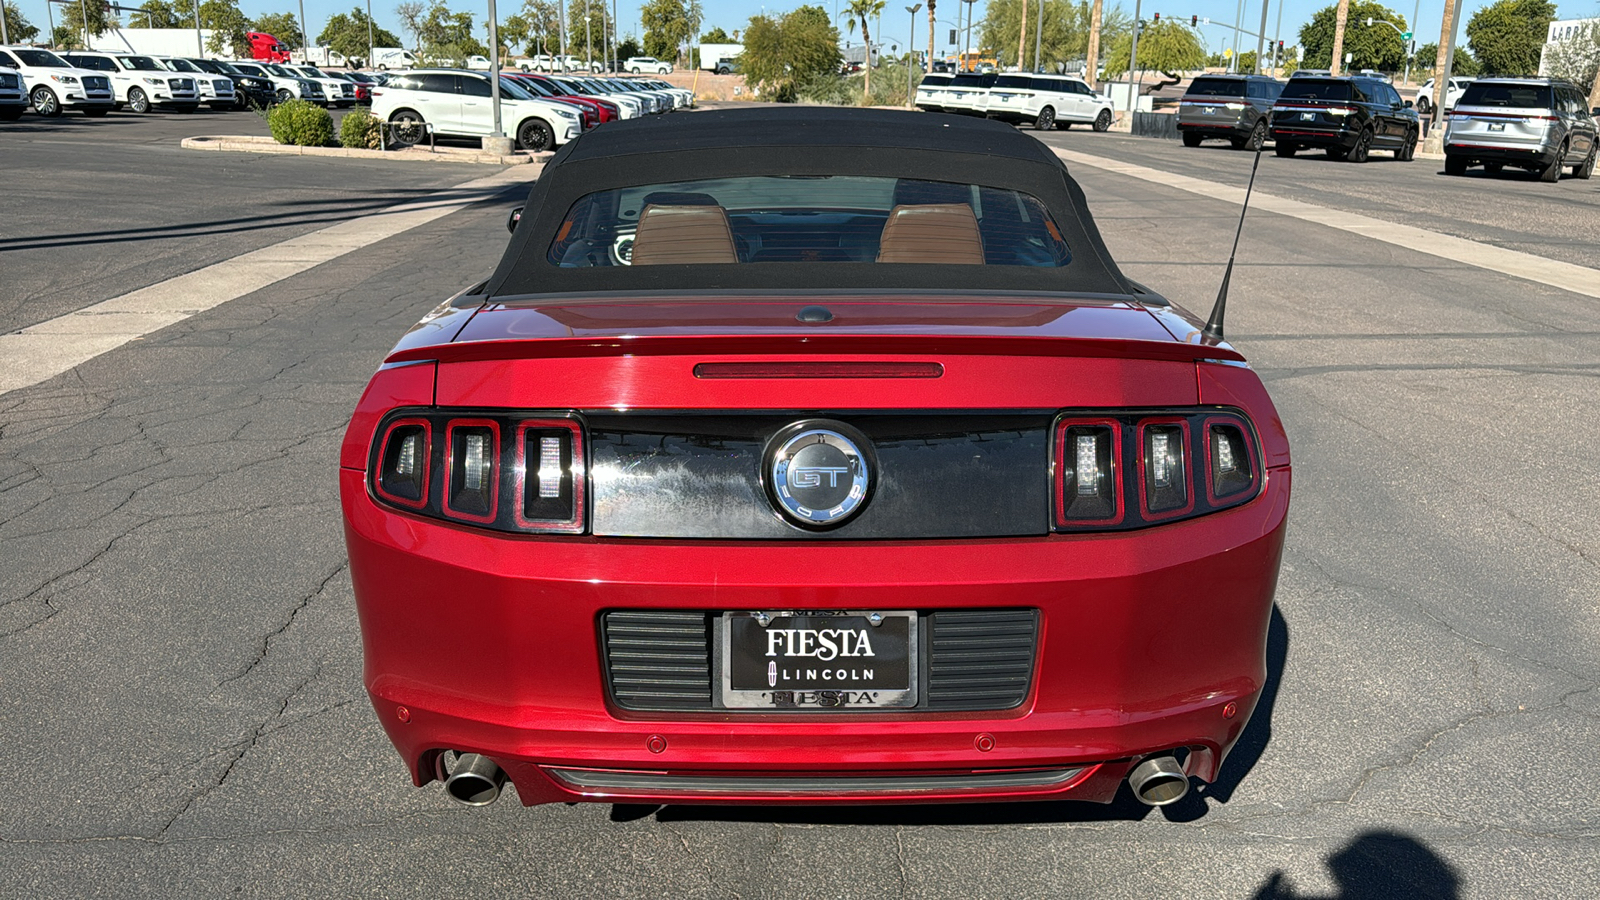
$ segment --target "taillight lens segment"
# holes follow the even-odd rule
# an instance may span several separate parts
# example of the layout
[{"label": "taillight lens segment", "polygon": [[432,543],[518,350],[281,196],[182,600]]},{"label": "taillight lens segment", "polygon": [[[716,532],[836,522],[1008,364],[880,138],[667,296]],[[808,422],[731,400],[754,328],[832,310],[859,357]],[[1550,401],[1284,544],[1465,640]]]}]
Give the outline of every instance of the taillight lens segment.
[{"label": "taillight lens segment", "polygon": [[1092,415],[1064,414],[1056,420],[1054,496],[1055,530],[1070,532],[1131,529],[1192,517],[1245,503],[1257,496],[1261,480],[1255,434],[1247,418],[1235,412],[1218,410],[1122,411]]},{"label": "taillight lens segment", "polygon": [[383,439],[375,443],[370,474],[372,492],[378,500],[429,516],[511,532],[532,533],[582,533],[585,529],[585,453],[581,423],[566,417],[431,411],[398,413],[378,430]]}]

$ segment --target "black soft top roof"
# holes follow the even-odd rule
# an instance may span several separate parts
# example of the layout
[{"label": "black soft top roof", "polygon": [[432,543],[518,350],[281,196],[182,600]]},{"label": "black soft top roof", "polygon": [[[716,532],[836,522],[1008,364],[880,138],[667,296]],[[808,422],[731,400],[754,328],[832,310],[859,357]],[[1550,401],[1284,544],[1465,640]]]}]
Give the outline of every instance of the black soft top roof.
[{"label": "black soft top roof", "polygon": [[[1011,126],[982,119],[928,113],[812,107],[767,107],[656,116],[610,123],[566,144],[549,163],[529,194],[523,217],[484,293],[491,297],[557,293],[829,289],[1009,290],[1127,294],[1132,291],[1107,252],[1079,189],[1060,160],[1043,143]],[[1073,262],[1062,268],[907,264],[809,263],[562,268],[548,261],[547,253],[570,208],[587,194],[610,189],[745,175],[864,175],[971,184],[1018,191],[1038,198],[1052,215],[1072,252]]]}]

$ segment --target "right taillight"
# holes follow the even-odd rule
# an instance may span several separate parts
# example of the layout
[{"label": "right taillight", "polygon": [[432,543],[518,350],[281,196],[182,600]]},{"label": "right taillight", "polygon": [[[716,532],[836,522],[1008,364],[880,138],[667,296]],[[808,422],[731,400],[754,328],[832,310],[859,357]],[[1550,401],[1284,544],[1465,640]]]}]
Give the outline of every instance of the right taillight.
[{"label": "right taillight", "polygon": [[1066,532],[1121,530],[1177,521],[1243,504],[1258,495],[1262,476],[1253,428],[1246,416],[1228,409],[1098,411],[1092,415],[1067,413],[1058,417],[1054,431],[1053,498],[1055,530]]}]

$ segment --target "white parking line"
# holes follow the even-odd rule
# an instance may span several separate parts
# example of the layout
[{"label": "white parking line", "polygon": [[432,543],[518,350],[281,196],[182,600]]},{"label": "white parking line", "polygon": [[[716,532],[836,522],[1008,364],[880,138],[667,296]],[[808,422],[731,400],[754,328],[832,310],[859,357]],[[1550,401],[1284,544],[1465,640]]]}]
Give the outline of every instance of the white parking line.
[{"label": "white parking line", "polygon": [[[1346,231],[1415,251],[1600,299],[1600,270],[1572,264],[1479,242],[1276,196],[1256,192],[1252,195],[1251,207]],[[1236,204],[1243,203],[1245,189],[1054,147],[1056,155],[1071,164],[1084,165]]]},{"label": "white parking line", "polygon": [[[44,381],[128,342],[362,248],[456,212],[481,199],[482,194],[446,200],[425,197],[270,245],[186,274],[124,294],[0,337],[0,395]],[[489,191],[536,177],[542,165],[515,166],[444,190],[449,193]]]}]

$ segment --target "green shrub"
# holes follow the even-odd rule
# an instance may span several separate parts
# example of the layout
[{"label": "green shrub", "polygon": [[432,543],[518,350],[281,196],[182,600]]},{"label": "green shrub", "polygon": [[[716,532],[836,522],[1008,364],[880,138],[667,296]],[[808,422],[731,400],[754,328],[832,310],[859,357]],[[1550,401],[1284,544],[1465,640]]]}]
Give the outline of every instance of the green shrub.
[{"label": "green shrub", "polygon": [[268,115],[268,122],[272,137],[279,143],[302,146],[327,146],[333,142],[333,121],[328,111],[307,101],[295,99],[280,104],[273,108]]},{"label": "green shrub", "polygon": [[344,117],[340,125],[340,141],[343,147],[355,149],[381,149],[380,130],[381,122],[364,109],[357,108]]}]

